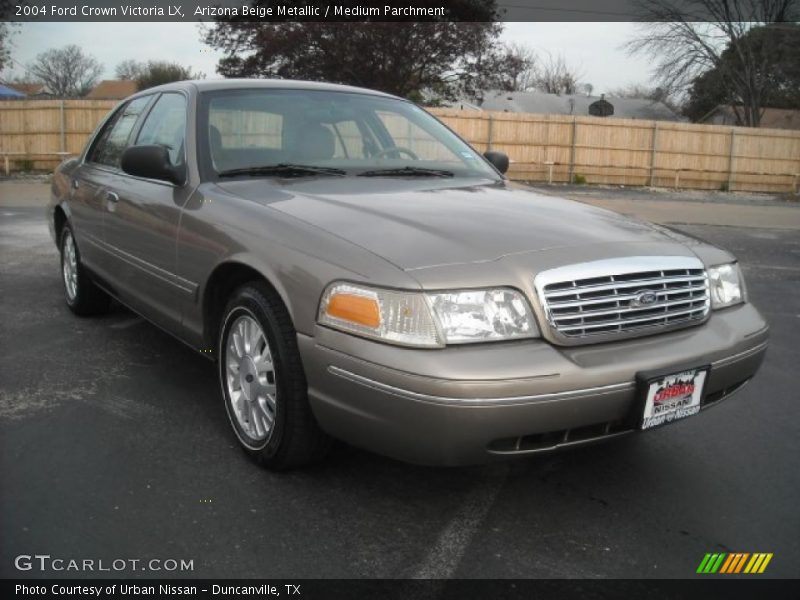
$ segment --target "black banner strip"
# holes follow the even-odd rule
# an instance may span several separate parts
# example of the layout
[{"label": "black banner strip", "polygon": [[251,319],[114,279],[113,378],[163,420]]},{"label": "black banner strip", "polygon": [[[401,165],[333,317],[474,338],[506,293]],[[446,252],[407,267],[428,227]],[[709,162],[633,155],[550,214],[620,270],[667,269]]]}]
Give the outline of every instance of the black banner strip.
[{"label": "black banner strip", "polygon": [[[231,18],[252,21],[360,22],[369,21],[393,22],[408,21],[452,21],[469,22],[493,20],[515,22],[617,22],[642,20],[641,2],[634,0],[465,0],[218,0],[194,1],[171,0],[164,2],[156,0],[0,0],[1,20],[21,22],[184,22],[214,21],[219,18]],[[702,5],[693,4],[690,16],[692,21],[710,21],[714,19]],[[670,20],[670,12],[665,10],[662,17],[649,13],[648,20]],[[741,14],[743,21],[758,20],[756,15]],[[788,21],[798,15],[786,15]],[[680,0],[664,0],[669,4]]]},{"label": "black banner strip", "polygon": [[284,598],[302,600],[355,600],[362,599],[423,600],[427,599],[462,600],[473,598],[505,600],[572,599],[588,600],[610,598],[638,598],[646,600],[700,598],[750,599],[760,597],[772,600],[795,599],[800,597],[800,580],[773,580],[750,576],[699,576],[693,579],[679,580],[526,580],[512,579],[490,580],[354,580],[350,579],[332,580],[279,579],[247,580],[122,580],[118,579],[30,580],[3,580],[4,598],[114,598],[176,598],[202,600],[263,599]]}]

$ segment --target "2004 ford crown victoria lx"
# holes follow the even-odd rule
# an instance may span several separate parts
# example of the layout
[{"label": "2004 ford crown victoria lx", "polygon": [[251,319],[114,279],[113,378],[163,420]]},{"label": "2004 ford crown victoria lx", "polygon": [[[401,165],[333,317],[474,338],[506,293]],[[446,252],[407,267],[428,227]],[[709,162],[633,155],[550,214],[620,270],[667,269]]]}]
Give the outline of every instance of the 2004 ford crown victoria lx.
[{"label": "2004 ford crown victoria lx", "polygon": [[47,219],[59,249],[67,305],[80,316],[104,310],[110,295],[217,362],[224,407],[239,443],[258,461],[275,469],[299,465],[323,456],[332,437],[407,461],[431,464],[473,463],[591,442],[675,421],[718,403],[751,380],[763,359],[768,337],[766,322],[749,302],[737,260],[727,252],[665,228],[634,221],[611,212],[521,189],[502,177],[509,160],[498,152],[482,156],[424,110],[402,99],[362,89],[305,82],[229,80],[175,83],[129,97],[101,124],[80,157],[61,164],[54,177]]}]

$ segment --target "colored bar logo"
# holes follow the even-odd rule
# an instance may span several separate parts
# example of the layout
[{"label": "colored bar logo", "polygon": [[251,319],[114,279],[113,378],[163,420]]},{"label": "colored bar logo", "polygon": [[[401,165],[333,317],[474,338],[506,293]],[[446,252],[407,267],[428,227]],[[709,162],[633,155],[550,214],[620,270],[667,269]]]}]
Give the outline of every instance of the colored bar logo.
[{"label": "colored bar logo", "polygon": [[704,557],[697,569],[696,573],[701,574],[760,574],[765,572],[767,566],[773,557],[773,553],[707,553]]}]

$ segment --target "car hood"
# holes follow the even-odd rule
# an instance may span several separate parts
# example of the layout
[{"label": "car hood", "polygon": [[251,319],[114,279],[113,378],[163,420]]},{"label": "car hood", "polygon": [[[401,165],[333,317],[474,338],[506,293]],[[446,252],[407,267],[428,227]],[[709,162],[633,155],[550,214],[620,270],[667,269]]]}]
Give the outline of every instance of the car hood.
[{"label": "car hood", "polygon": [[531,191],[509,183],[451,179],[363,178],[283,180],[280,187],[265,179],[229,181],[218,185],[228,193],[264,204],[356,244],[406,270],[496,260],[505,256],[568,247],[626,243],[675,242],[672,237],[648,224],[600,208]]}]

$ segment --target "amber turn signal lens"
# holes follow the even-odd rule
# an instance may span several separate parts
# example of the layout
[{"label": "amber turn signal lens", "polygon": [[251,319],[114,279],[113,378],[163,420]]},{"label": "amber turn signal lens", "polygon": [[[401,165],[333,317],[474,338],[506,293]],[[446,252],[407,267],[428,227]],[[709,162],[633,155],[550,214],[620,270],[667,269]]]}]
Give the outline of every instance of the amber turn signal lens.
[{"label": "amber turn signal lens", "polygon": [[341,293],[333,295],[330,299],[326,308],[326,312],[329,316],[372,328],[378,328],[380,325],[380,309],[378,303],[375,299],[355,294]]}]

